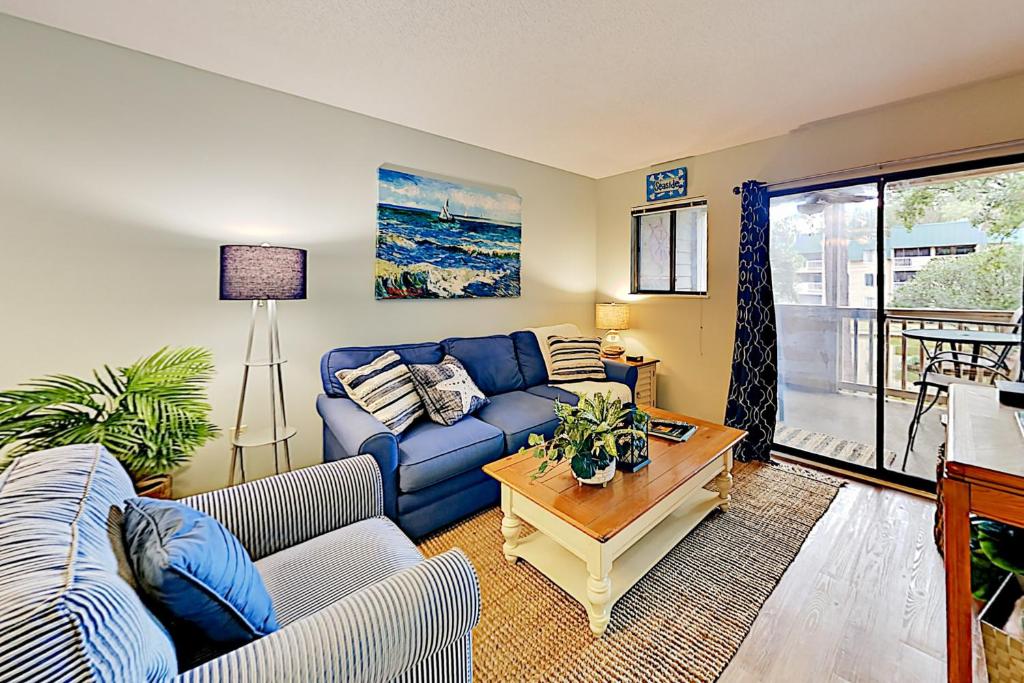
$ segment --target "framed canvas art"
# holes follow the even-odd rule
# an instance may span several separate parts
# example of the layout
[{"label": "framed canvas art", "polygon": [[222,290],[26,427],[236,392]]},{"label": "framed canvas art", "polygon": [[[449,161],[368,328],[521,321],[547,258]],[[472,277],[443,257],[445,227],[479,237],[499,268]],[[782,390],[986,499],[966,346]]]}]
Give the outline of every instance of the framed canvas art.
[{"label": "framed canvas art", "polygon": [[520,294],[521,201],[519,195],[385,167],[378,169],[379,182],[375,280],[376,299],[516,297]]}]

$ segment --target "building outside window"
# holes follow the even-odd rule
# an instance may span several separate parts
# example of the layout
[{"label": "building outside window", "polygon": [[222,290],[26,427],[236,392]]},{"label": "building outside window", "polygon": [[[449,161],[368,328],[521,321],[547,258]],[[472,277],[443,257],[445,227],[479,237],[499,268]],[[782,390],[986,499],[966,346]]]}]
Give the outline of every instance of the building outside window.
[{"label": "building outside window", "polygon": [[707,294],[707,205],[705,200],[700,199],[663,206],[651,207],[639,207],[633,211],[632,276],[632,293],[703,295]]}]

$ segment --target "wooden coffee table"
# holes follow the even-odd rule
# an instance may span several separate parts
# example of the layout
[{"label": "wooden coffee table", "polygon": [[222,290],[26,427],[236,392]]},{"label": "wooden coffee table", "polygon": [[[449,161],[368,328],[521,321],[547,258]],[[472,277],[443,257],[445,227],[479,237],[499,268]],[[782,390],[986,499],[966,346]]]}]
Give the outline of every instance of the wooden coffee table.
[{"label": "wooden coffee table", "polygon": [[[688,421],[699,428],[684,444],[653,436],[649,440],[650,465],[634,474],[618,472],[606,487],[579,485],[565,461],[536,480],[531,478],[539,463],[532,449],[485,465],[483,470],[501,483],[503,551],[508,562],[524,559],[587,608],[592,633],[599,638],[607,627],[612,606],[713,509],[728,510],[732,477],[732,447],[747,435],[743,431],[650,407],[651,416]],[[537,532],[521,538],[522,520],[536,528]],[[703,488],[713,481],[716,491]]]}]

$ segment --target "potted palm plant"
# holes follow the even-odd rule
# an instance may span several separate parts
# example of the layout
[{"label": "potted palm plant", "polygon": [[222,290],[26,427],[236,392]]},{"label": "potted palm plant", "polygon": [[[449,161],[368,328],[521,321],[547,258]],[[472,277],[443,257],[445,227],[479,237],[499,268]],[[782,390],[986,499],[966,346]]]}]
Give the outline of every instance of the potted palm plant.
[{"label": "potted palm plant", "polygon": [[204,348],[187,347],[176,349],[164,348],[125,367],[104,366],[102,371],[94,371],[91,380],[67,375],[52,375],[30,381],[14,389],[0,392],[0,449],[4,464],[25,453],[72,444],[101,443],[126,467],[141,494],[170,497],[171,473],[188,461],[196,450],[219,433],[219,429],[208,419],[211,408],[207,401],[206,384],[213,376],[214,368],[211,352]]},{"label": "potted palm plant", "polygon": [[633,427],[633,408],[624,408],[620,400],[612,398],[609,394],[581,395],[577,405],[573,406],[556,400],[554,409],[559,421],[552,438],[546,441],[541,434],[529,434],[528,445],[535,448],[535,457],[542,459],[535,476],[540,476],[552,465],[568,458],[573,474],[580,484],[606,485],[614,476],[617,456],[623,439],[645,438],[646,433]]}]

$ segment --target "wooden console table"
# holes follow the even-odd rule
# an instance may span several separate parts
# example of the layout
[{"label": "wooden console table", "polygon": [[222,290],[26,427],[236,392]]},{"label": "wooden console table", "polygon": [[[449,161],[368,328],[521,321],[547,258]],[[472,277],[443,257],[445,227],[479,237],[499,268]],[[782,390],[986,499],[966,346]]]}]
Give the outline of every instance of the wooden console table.
[{"label": "wooden console table", "polygon": [[945,468],[940,482],[946,579],[948,681],[952,683],[969,683],[973,680],[974,644],[974,616],[972,610],[970,550],[970,514],[1024,527],[1024,439],[1016,422],[1015,409],[1000,405],[996,388],[979,385],[954,385],[950,389]]}]

